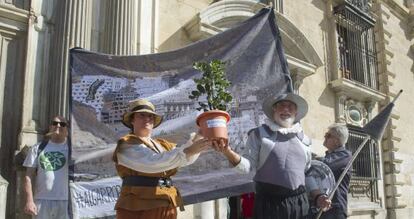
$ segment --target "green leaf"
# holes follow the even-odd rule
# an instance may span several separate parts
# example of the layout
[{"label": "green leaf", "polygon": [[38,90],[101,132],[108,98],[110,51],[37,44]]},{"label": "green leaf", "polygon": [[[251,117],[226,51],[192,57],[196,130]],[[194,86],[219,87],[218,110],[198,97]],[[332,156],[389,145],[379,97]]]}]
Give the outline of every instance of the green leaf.
[{"label": "green leaf", "polygon": [[234,98],[230,95],[227,95],[225,98],[226,103],[227,102],[231,102],[233,99]]},{"label": "green leaf", "polygon": [[198,83],[197,88],[200,94],[201,93],[205,93],[205,89],[200,83],[199,85]]},{"label": "green leaf", "polygon": [[202,110],[206,111],[210,109],[217,109],[226,110],[226,107],[233,99],[230,93],[226,90],[231,84],[226,77],[225,66],[225,62],[216,59],[209,62],[196,62],[192,64],[194,68],[202,73],[201,78],[193,79],[196,84],[196,90],[191,92],[190,99],[198,99],[202,94],[206,94],[207,104],[202,102],[197,103],[201,106],[196,110]]}]

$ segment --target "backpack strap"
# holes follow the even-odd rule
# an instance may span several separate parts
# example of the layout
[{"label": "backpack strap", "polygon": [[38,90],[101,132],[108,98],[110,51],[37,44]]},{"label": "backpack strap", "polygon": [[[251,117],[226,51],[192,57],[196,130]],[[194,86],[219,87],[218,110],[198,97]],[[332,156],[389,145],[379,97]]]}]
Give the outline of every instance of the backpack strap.
[{"label": "backpack strap", "polygon": [[37,154],[37,158],[43,150],[44,150],[48,143],[48,140],[42,140],[42,141],[39,146],[38,149]]}]

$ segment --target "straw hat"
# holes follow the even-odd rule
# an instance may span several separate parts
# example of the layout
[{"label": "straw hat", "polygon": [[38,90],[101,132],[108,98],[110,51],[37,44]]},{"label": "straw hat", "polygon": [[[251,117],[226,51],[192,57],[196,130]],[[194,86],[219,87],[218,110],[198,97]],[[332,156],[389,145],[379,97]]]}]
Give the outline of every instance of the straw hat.
[{"label": "straw hat", "polygon": [[153,104],[147,100],[145,99],[137,99],[129,102],[128,110],[125,114],[124,112],[122,119],[122,123],[129,128],[133,129],[133,127],[131,123],[131,117],[134,113],[143,112],[153,114],[155,117],[154,124],[154,128],[158,126],[159,126],[162,121],[163,117],[155,112],[155,108]]},{"label": "straw hat", "polygon": [[265,99],[263,103],[262,108],[266,116],[273,121],[274,120],[273,115],[273,105],[281,101],[289,101],[294,103],[297,107],[297,116],[296,114],[295,122],[297,122],[301,120],[306,114],[308,110],[308,105],[305,99],[293,93],[286,93],[276,97],[269,97]]}]

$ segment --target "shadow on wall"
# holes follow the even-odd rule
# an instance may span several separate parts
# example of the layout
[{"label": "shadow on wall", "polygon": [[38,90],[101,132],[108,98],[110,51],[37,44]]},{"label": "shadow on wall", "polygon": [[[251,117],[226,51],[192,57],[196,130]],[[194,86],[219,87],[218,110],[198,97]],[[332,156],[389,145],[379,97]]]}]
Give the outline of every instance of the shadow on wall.
[{"label": "shadow on wall", "polygon": [[333,92],[330,88],[328,84],[324,89],[320,96],[319,95],[318,101],[320,104],[321,105],[328,107],[335,107],[335,95],[333,95],[332,96]]},{"label": "shadow on wall", "polygon": [[157,53],[158,52],[165,52],[178,49],[186,46],[194,42],[192,40],[191,41],[186,31],[182,28],[180,28],[163,42],[159,45]]},{"label": "shadow on wall", "polygon": [[410,70],[412,74],[412,75],[414,79],[414,44],[412,45],[411,45],[410,49],[407,54],[408,57],[412,60],[412,64]]},{"label": "shadow on wall", "polygon": [[[399,23],[401,30],[404,30],[404,34],[407,41],[407,42],[411,42],[411,39],[414,39],[414,27],[406,22],[402,20]],[[414,79],[414,44],[412,44],[409,48],[407,52],[407,56],[412,60],[412,64],[410,70],[411,73]],[[414,18],[413,14],[412,16],[411,14],[412,19]]]}]

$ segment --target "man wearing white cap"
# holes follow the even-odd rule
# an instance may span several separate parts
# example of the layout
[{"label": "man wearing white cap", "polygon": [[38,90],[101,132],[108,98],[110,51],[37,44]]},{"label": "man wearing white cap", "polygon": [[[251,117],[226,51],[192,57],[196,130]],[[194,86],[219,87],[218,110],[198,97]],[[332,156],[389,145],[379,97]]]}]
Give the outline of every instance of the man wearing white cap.
[{"label": "man wearing white cap", "polygon": [[307,102],[301,97],[292,93],[288,93],[279,96],[266,99],[263,104],[263,111],[267,117],[265,124],[249,131],[246,145],[249,149],[249,154],[241,156],[232,150],[231,147],[216,146],[216,149],[221,151],[226,156],[236,169],[243,173],[255,171],[254,181],[256,185],[256,194],[254,206],[254,218],[264,218],[297,219],[307,217],[309,206],[307,196],[305,189],[305,171],[310,166],[311,154],[307,147],[310,145],[310,139],[304,135],[301,125],[298,122],[306,115],[308,108]]}]

